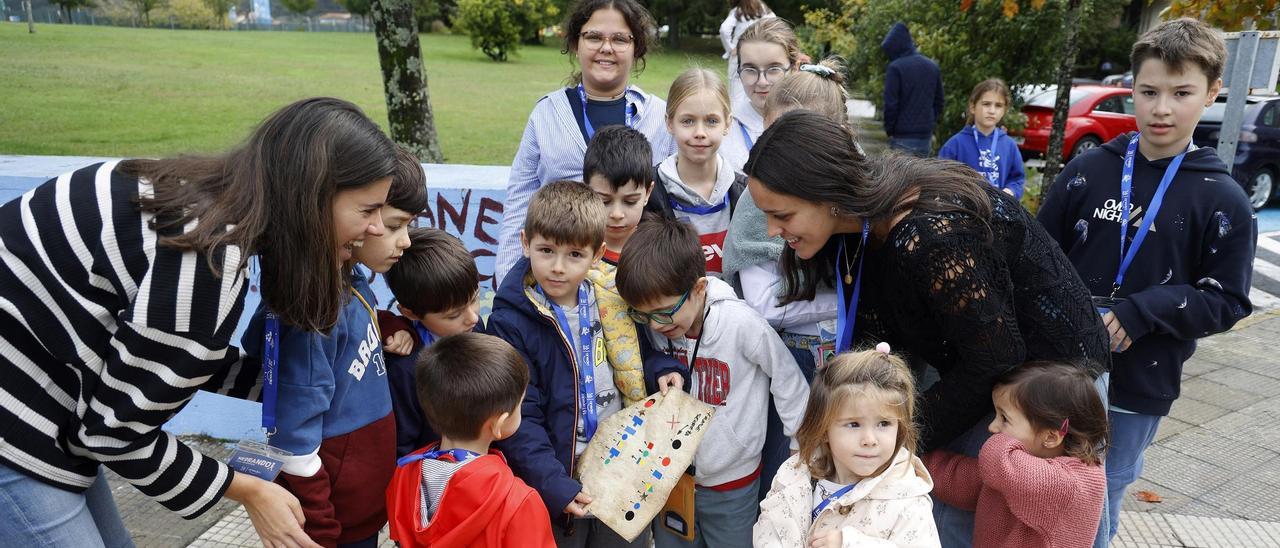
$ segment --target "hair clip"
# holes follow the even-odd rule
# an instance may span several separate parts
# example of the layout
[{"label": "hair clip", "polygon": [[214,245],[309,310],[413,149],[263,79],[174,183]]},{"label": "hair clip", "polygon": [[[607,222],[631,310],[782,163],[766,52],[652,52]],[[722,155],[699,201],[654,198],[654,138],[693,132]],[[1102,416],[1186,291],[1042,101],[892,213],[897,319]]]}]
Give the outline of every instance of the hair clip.
[{"label": "hair clip", "polygon": [[1068,433],[1069,429],[1069,418],[1064,418],[1064,419],[1058,432],[1061,437],[1065,438]]},{"label": "hair clip", "polygon": [[829,79],[835,75],[835,71],[828,67],[818,64],[800,64],[799,70],[817,75],[825,79]]},{"label": "hair clip", "polygon": [[889,355],[891,351],[889,343],[885,342],[880,342],[875,346],[875,351],[876,351],[885,355]]}]

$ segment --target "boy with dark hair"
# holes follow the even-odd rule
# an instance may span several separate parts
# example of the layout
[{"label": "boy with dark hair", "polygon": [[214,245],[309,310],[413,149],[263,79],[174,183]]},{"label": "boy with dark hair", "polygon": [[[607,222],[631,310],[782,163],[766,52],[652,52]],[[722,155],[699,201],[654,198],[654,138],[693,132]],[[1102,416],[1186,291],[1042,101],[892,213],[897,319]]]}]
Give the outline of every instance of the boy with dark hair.
[{"label": "boy with dark hair", "polygon": [[[706,275],[705,261],[696,231],[690,225],[662,218],[641,224],[620,257],[617,283],[621,296],[633,307],[633,320],[651,328],[641,337],[688,365],[692,371],[691,393],[700,400],[718,407],[695,457],[695,528],[698,544],[714,546],[751,546],[751,524],[756,522],[768,399],[773,394],[787,436],[795,437],[808,400],[808,385],[788,349],[767,321],[737,296],[726,282]],[[659,527],[655,540],[658,547],[684,545],[676,536]]]},{"label": "boy with dark hair", "polygon": [[1139,133],[1122,136],[1071,161],[1058,177],[1039,214],[1039,220],[1062,247],[1090,289],[1111,337],[1110,411],[1111,439],[1106,456],[1110,535],[1115,534],[1125,489],[1140,476],[1145,448],[1152,442],[1161,420],[1179,394],[1182,366],[1195,350],[1197,338],[1227,330],[1251,312],[1249,293],[1257,229],[1249,202],[1214,149],[1196,148],[1190,140],[1204,109],[1213,104],[1219,90],[1227,50],[1217,31],[1195,20],[1186,18],[1164,23],[1144,34],[1133,47],[1134,103]]},{"label": "boy with dark hair", "polygon": [[[596,519],[582,519],[591,500],[577,480],[577,460],[590,441],[599,422],[623,408],[619,395],[646,390],[644,373],[663,376],[667,384],[681,385],[680,365],[672,360],[642,360],[643,371],[621,371],[607,359],[595,287],[585,278],[603,252],[606,221],[604,205],[587,186],[573,181],[558,181],[540,188],[531,200],[521,240],[525,256],[509,272],[497,293],[487,331],[510,342],[525,358],[530,370],[530,383],[522,409],[526,419],[514,436],[499,445],[506,453],[521,456],[512,462],[512,469],[539,492],[557,525],[552,529],[560,546],[629,545]],[[635,546],[647,545],[646,534],[632,542]],[[648,355],[647,347],[640,345],[642,356]]]},{"label": "boy with dark hair", "polygon": [[[379,529],[386,523],[385,490],[394,470],[395,424],[375,310],[376,300],[363,271],[349,264],[335,268],[350,268],[351,289],[336,325],[326,334],[278,323],[263,304],[256,310],[241,339],[245,354],[259,360],[271,350],[264,342],[264,334],[270,332],[278,345],[277,394],[275,401],[276,432],[267,439],[271,446],[293,454],[285,458],[277,481],[297,497],[305,517],[304,531],[315,543],[325,546],[375,546]],[[407,244],[407,223],[428,205],[423,170],[415,157],[401,148],[385,204],[379,209],[386,229],[378,236],[368,236],[352,250],[353,259],[376,273],[386,272]]]},{"label": "boy with dark hair", "polygon": [[[400,457],[440,438],[426,422],[415,391],[415,367],[418,353],[439,338],[483,328],[480,322],[477,303],[479,275],[473,258],[461,241],[441,230],[433,228],[410,228],[408,232],[409,246],[386,274],[386,282],[396,300],[400,318],[386,310],[378,312],[384,331],[391,331],[392,324],[402,329],[389,337],[390,343],[386,357],[393,410],[396,416],[396,456]],[[400,340],[408,341],[407,348],[391,349]],[[402,356],[398,350],[407,350]]]},{"label": "boy with dark hair", "polygon": [[654,187],[653,174],[652,150],[647,139],[639,131],[623,125],[616,125],[600,130],[591,141],[584,158],[583,180],[599,197],[604,204],[607,212],[604,259],[607,264],[616,266],[619,253],[641,219],[646,204]]},{"label": "boy with dark hair", "polygon": [[401,458],[386,496],[391,538],[402,546],[551,546],[553,542],[548,513],[534,490],[513,475],[501,452],[489,449],[492,442],[510,437],[521,424],[521,403],[529,380],[527,368],[519,354],[502,339],[479,333],[462,333],[445,337],[421,353],[417,367],[416,391],[427,420],[438,428],[442,438]]}]

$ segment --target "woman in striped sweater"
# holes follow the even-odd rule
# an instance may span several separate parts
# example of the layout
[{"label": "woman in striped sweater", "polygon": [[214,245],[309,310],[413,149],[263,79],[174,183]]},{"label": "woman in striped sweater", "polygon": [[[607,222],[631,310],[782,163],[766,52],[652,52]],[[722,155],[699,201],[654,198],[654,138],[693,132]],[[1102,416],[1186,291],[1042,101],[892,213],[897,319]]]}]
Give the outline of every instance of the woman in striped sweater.
[{"label": "woman in striped sweater", "polygon": [[100,467],[106,466],[162,505],[188,519],[201,514],[224,496],[243,503],[266,546],[315,546],[302,532],[299,502],[278,485],[233,471],[225,464],[200,454],[160,428],[198,391],[252,383],[258,372],[238,366],[240,351],[228,345],[244,306],[246,260],[253,254],[261,259],[263,301],[288,324],[325,333],[336,323],[349,283],[335,266],[367,235],[382,233],[380,214],[395,162],[395,146],[355,105],[337,99],[317,98],[299,101],[269,116],[243,145],[220,156],[107,162],[65,174],[0,207],[0,546],[131,545]]},{"label": "woman in striped sweater", "polygon": [[629,83],[629,77],[643,67],[648,44],[655,34],[653,21],[648,11],[635,0],[581,0],[564,24],[565,34],[564,52],[573,54],[581,68],[571,76],[571,86],[551,91],[537,101],[531,113],[510,171],[504,206],[504,214],[494,271],[496,289],[506,273],[523,255],[519,235],[524,226],[529,200],[542,185],[559,180],[582,180],[583,163],[588,143],[596,132],[606,126],[622,124],[635,128],[648,138],[654,158],[665,158],[674,152],[674,145],[665,125],[665,101]]}]

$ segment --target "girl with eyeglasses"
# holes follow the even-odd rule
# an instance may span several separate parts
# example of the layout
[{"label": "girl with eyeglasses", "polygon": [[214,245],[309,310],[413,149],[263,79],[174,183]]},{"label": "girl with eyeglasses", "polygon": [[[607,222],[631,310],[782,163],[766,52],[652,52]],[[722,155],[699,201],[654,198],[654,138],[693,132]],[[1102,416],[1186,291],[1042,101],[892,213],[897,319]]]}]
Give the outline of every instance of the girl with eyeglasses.
[{"label": "girl with eyeglasses", "polygon": [[534,105],[510,171],[499,247],[495,267],[495,288],[522,254],[518,235],[524,224],[529,201],[538,188],[555,180],[581,180],[584,156],[591,138],[605,126],[623,124],[635,128],[649,138],[654,158],[665,158],[672,150],[672,140],[666,130],[664,117],[665,101],[629,83],[631,75],[642,70],[649,43],[655,35],[653,20],[648,11],[635,0],[582,0],[571,12],[563,26],[565,33],[563,53],[571,54],[578,67],[570,76],[568,86],[547,93]]},{"label": "girl with eyeglasses", "polygon": [[737,74],[738,66],[737,46],[740,38],[748,28],[756,22],[776,16],[765,3],[759,0],[730,0],[731,9],[719,29],[720,40],[725,51],[722,57],[728,61],[728,86],[731,97],[745,97],[742,84]]},{"label": "girl with eyeglasses", "polygon": [[773,86],[784,76],[795,72],[801,64],[809,62],[809,57],[800,50],[798,39],[792,27],[784,20],[774,17],[759,20],[746,29],[737,41],[737,64],[731,67],[740,80],[743,93],[732,95],[731,100],[733,122],[728,134],[725,138],[722,153],[734,169],[741,170],[753,145],[765,128],[764,120],[765,102]]}]

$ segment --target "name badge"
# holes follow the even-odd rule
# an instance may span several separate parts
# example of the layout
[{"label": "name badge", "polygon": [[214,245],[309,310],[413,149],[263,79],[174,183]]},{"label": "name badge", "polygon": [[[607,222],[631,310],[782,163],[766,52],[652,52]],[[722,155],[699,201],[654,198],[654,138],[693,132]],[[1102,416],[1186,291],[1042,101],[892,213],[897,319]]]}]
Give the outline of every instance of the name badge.
[{"label": "name badge", "polygon": [[249,440],[241,440],[227,463],[231,468],[237,472],[254,476],[267,481],[273,481],[278,475],[282,468],[285,458],[292,456],[290,452],[258,442]]},{"label": "name badge", "polygon": [[1091,296],[1094,305],[1100,315],[1104,316],[1114,307],[1126,299],[1098,296]]}]

